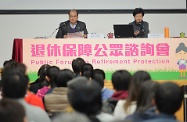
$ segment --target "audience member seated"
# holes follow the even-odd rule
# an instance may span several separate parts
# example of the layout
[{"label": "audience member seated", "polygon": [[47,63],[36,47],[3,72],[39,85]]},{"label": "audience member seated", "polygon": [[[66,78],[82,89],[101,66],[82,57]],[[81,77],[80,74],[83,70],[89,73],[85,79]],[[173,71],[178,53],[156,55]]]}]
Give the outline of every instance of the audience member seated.
[{"label": "audience member seated", "polygon": [[4,68],[2,72],[2,78],[5,74],[6,76],[6,73],[14,69],[16,69],[20,71],[22,73],[26,74],[27,68],[24,64],[18,62],[12,61],[7,63],[6,63]]},{"label": "audience member seated", "polygon": [[127,98],[128,94],[127,90],[128,92],[129,83],[131,79],[132,76],[128,71],[124,70],[119,70],[115,72],[114,72],[112,76],[112,82],[113,86],[116,91],[115,92],[112,96],[111,98],[118,101],[119,100]]},{"label": "audience member seated", "polygon": [[48,80],[48,84],[42,88],[38,90],[37,94],[35,95],[39,96],[43,101],[43,98],[48,91],[49,90],[52,88],[56,87],[56,79],[58,74],[60,70],[59,67],[55,66],[50,66],[52,67],[47,68],[46,77],[47,82]]},{"label": "audience member seated", "polygon": [[16,61],[12,59],[4,61],[3,66],[4,67],[7,65],[11,65],[12,63],[16,63]]},{"label": "audience member seated", "polygon": [[7,99],[2,99],[0,102],[0,122],[28,122],[26,115],[25,110],[23,106],[17,102],[13,100]]},{"label": "audience member seated", "polygon": [[116,106],[114,111],[114,115],[115,119],[120,120],[124,120],[125,117],[135,112],[137,106],[136,103],[139,91],[141,89],[141,85],[145,82],[149,80],[151,80],[151,78],[149,74],[147,72],[143,71],[137,71],[133,76],[129,86],[128,95],[127,99],[121,100],[119,100]]},{"label": "audience member seated", "polygon": [[73,60],[72,63],[72,68],[76,76],[81,76],[81,72],[83,64],[85,64],[85,63],[84,59],[80,58],[77,58]]},{"label": "audience member seated", "polygon": [[[101,69],[94,69],[90,63],[86,63],[82,58],[76,58],[72,63],[73,72],[68,69],[60,70],[57,66],[42,65],[38,71],[38,78],[35,82],[30,84],[30,90],[34,92],[34,93],[28,91],[29,79],[26,72],[27,70],[26,66],[13,60],[4,61],[4,67],[2,73],[2,79],[0,82],[0,122],[51,122],[50,118],[44,109],[53,117],[54,117],[53,122],[113,122],[117,121],[132,122],[177,122],[174,112],[178,111],[181,106],[184,94],[181,88],[173,82],[167,82],[160,84],[151,80],[150,75],[145,71],[138,71],[133,74],[133,77],[127,70],[119,70],[113,73],[112,78],[112,82],[115,92],[104,87],[105,75],[104,71]],[[70,109],[72,113],[66,113]],[[43,102],[44,99],[45,109]],[[37,95],[33,94],[37,92]]]},{"label": "audience member seated", "polygon": [[88,117],[83,114],[76,112],[72,112],[74,113],[64,113],[59,115],[54,118],[52,122],[91,122]]},{"label": "audience member seated", "polygon": [[131,115],[130,115],[125,118],[125,122],[140,122],[154,118],[156,115],[156,110],[155,99],[155,95],[159,85],[159,83],[152,81],[148,82],[143,83],[138,96],[137,101],[137,107],[136,112]]},{"label": "audience member seated", "polygon": [[105,113],[101,113],[102,104],[101,91],[101,87],[96,82],[86,79],[88,78],[82,77],[79,77],[75,78],[68,83],[68,99],[70,103],[74,110],[83,114],[87,116],[93,122],[100,122],[98,121],[107,122],[114,121],[114,118],[110,115]]},{"label": "audience member seated", "polygon": [[48,83],[46,79],[46,75],[47,69],[48,68],[51,66],[47,64],[45,64],[41,66],[38,71],[37,76],[38,74],[38,79],[34,82],[30,84],[29,90],[35,94],[36,94],[39,89],[43,88],[43,87],[48,85]]},{"label": "audience member seated", "polygon": [[119,100],[124,99],[126,99],[128,96],[128,91],[129,83],[131,79],[132,76],[128,71],[124,70],[119,70],[115,72],[114,72],[112,76],[112,83],[115,90],[114,94],[106,101],[104,103],[104,107],[103,105],[102,111],[104,112],[111,113],[109,114],[113,113],[115,107]]},{"label": "audience member seated", "polygon": [[[25,96],[25,101],[30,104],[36,106],[40,107],[40,108],[44,109],[44,106],[42,100],[37,96],[29,91],[27,91],[27,94]],[[6,63],[5,69],[7,70],[4,70],[2,76],[4,73],[5,75],[7,71],[11,71],[13,69],[18,69],[21,73],[26,74],[27,69],[25,65],[24,64],[13,61],[9,62],[7,65]],[[29,85],[29,82],[28,83]]]},{"label": "audience member seated", "polygon": [[29,91],[28,90],[25,96],[25,101],[30,104],[41,108],[41,109],[45,110],[43,102],[40,98],[31,92]]},{"label": "audience member seated", "polygon": [[147,121],[143,121],[146,122],[179,122],[176,119],[175,115],[174,115],[180,108],[181,107],[184,96],[184,94],[182,90],[177,84],[170,82],[166,82],[161,84],[160,84],[156,93],[155,100],[157,107],[157,108],[159,112],[158,116],[155,117]]},{"label": "audience member seated", "polygon": [[24,98],[27,91],[29,80],[28,76],[23,72],[18,69],[20,68],[9,69],[5,67],[3,71],[2,84],[2,90],[3,98],[8,98],[16,101],[20,103],[24,107],[26,111],[26,115],[27,115],[29,121],[38,122],[49,122],[51,121],[48,116],[46,112],[41,109],[41,108],[30,105],[29,104],[25,102]]},{"label": "audience member seated", "polygon": [[102,100],[106,100],[112,96],[114,92],[114,91],[105,87],[104,86],[105,76],[105,72],[101,69],[95,69],[94,72],[93,80],[97,81],[101,87],[101,90]]},{"label": "audience member seated", "polygon": [[94,71],[93,67],[90,63],[87,63],[83,64],[81,71],[82,76],[84,76],[89,79],[91,80],[93,77],[93,71]]},{"label": "audience member seated", "polygon": [[56,82],[56,87],[48,91],[49,92],[45,95],[44,100],[45,105],[47,112],[52,114],[53,116],[53,113],[60,112],[65,112],[67,107],[68,107],[69,104],[67,96],[67,83],[75,77],[74,73],[70,70],[69,69],[66,69],[59,71]]}]

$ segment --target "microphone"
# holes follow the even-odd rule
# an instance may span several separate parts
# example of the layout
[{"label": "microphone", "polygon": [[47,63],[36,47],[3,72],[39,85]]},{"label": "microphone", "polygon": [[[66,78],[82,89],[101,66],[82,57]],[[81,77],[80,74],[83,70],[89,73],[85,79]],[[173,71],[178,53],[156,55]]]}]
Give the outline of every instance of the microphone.
[{"label": "microphone", "polygon": [[142,22],[137,23],[140,25],[142,32],[144,32],[144,25],[143,27]]},{"label": "microphone", "polygon": [[144,26],[141,20],[139,23],[138,21],[138,26],[139,24],[141,28],[140,32],[140,36],[144,36],[145,32],[144,30]]},{"label": "microphone", "polygon": [[59,28],[66,26],[66,23],[64,21],[61,25],[60,23],[60,26],[54,30],[50,36],[49,36],[45,38],[47,39],[53,36],[54,33],[58,30],[59,30]]},{"label": "microphone", "polygon": [[46,39],[47,39],[53,36],[53,34],[61,27],[59,27],[55,29],[50,36],[46,37]]}]

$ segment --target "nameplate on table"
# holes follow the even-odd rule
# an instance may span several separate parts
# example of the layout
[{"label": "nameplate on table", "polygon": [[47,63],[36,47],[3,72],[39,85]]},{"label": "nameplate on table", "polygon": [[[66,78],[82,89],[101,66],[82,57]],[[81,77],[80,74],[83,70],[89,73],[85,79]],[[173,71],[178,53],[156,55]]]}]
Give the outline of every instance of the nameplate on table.
[{"label": "nameplate on table", "polygon": [[148,38],[164,38],[164,34],[148,34]]}]

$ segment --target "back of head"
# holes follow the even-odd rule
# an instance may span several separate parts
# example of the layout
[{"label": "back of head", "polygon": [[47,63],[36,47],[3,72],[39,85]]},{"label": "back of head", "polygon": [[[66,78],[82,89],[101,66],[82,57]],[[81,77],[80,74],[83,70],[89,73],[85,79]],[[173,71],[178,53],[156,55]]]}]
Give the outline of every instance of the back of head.
[{"label": "back of head", "polygon": [[15,60],[11,59],[9,60],[4,61],[3,66],[4,67],[8,65],[12,65],[10,64],[17,62]]},{"label": "back of head", "polygon": [[13,100],[7,99],[2,99],[0,102],[0,121],[3,122],[24,122],[26,116],[25,111],[22,105],[17,102]]},{"label": "back of head", "polygon": [[85,64],[85,61],[81,58],[76,58],[78,59],[74,59],[72,62],[72,68],[74,72],[76,75],[80,75],[83,64]]},{"label": "back of head", "polygon": [[93,78],[93,71],[94,71],[93,67],[90,63],[87,63],[83,64],[81,72],[83,77],[84,76],[88,78],[88,79]]},{"label": "back of head", "polygon": [[6,72],[2,78],[2,93],[3,97],[8,98],[15,99],[24,98],[24,97],[26,93],[29,81],[29,80],[28,76],[21,72],[17,69],[13,69]]},{"label": "back of head", "polygon": [[138,84],[136,85],[141,84],[143,83],[141,82],[144,82],[148,80],[151,80],[151,78],[148,72],[144,71],[140,71],[142,70],[135,72],[132,78],[132,81],[136,83]]},{"label": "back of head", "polygon": [[145,82],[143,83],[139,92],[139,94],[137,100],[137,109],[136,111],[140,113],[143,113],[150,108],[154,106],[153,103],[153,102],[155,99],[155,95],[159,85],[159,83],[152,81],[148,81],[150,82]]},{"label": "back of head", "polygon": [[93,81],[97,82],[99,84],[101,88],[102,90],[104,86],[104,79],[102,75],[98,73],[94,73],[93,77]]},{"label": "back of head", "polygon": [[129,90],[129,94],[132,94],[134,96],[135,100],[137,99],[137,95],[139,91],[139,89],[140,89],[142,84],[147,81],[150,80],[151,80],[151,78],[148,72],[144,71],[137,71],[137,73],[136,71],[132,77],[132,81],[131,79]]},{"label": "back of head", "polygon": [[67,83],[75,77],[74,73],[70,70],[68,69],[64,69],[60,71],[59,72],[57,78],[57,82],[56,83],[57,87],[67,87]]},{"label": "back of head", "polygon": [[41,66],[38,71],[38,75],[41,81],[45,80],[46,75],[47,73],[47,69],[51,66],[47,64],[45,64]]},{"label": "back of head", "polygon": [[71,105],[75,110],[88,116],[93,116],[99,113],[100,111],[102,106],[101,91],[100,87],[96,82],[88,80],[87,78],[83,77],[78,77],[76,78],[75,78],[68,83],[68,98]]},{"label": "back of head", "polygon": [[123,90],[128,90],[129,85],[132,75],[126,70],[119,70],[115,72],[114,72],[112,76],[112,82],[114,89],[118,91]]},{"label": "back of head", "polygon": [[27,67],[22,63],[17,62],[14,62],[10,63],[6,64],[6,65],[3,70],[2,73],[2,78],[5,74],[6,76],[6,73],[13,69],[16,69],[25,74],[26,74]]},{"label": "back of head", "polygon": [[46,75],[49,81],[49,83],[52,88],[56,87],[56,82],[58,74],[60,70],[59,67],[55,66],[52,66],[48,68],[47,69]]},{"label": "back of head", "polygon": [[104,86],[105,74],[103,70],[99,69],[95,69],[94,72],[93,76],[93,80],[97,82],[101,87],[102,89]]},{"label": "back of head", "polygon": [[90,121],[87,116],[86,116],[83,114],[76,112],[72,112],[74,113],[66,113],[59,115],[54,118],[52,122],[90,122]]},{"label": "back of head", "polygon": [[137,101],[138,94],[141,87],[144,82],[151,80],[151,78],[148,72],[144,71],[138,71],[134,73],[132,77],[132,79],[130,83],[128,93],[129,91],[129,95],[125,104],[125,110],[127,110],[131,103],[131,102],[136,101]]},{"label": "back of head", "polygon": [[97,74],[101,74],[104,80],[105,80],[105,72],[101,69],[94,69],[94,74],[97,73]]},{"label": "back of head", "polygon": [[182,90],[177,84],[170,82],[166,82],[161,84],[160,85],[156,93],[155,101],[158,109],[159,111],[159,112],[167,114],[174,115],[177,110],[181,107],[182,101],[184,97],[184,94]]}]

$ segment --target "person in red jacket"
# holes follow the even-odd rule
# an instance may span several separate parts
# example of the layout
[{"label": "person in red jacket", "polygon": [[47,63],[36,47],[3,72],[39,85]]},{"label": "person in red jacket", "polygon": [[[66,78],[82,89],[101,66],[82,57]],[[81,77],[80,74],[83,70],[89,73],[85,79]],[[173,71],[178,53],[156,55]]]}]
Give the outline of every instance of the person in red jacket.
[{"label": "person in red jacket", "polygon": [[29,91],[27,91],[27,94],[25,96],[25,101],[29,104],[40,107],[41,109],[45,110],[44,105],[42,99],[41,99],[37,96],[31,92]]}]

